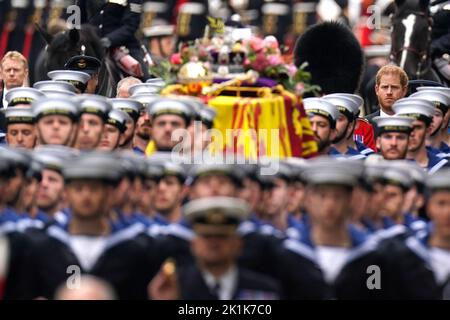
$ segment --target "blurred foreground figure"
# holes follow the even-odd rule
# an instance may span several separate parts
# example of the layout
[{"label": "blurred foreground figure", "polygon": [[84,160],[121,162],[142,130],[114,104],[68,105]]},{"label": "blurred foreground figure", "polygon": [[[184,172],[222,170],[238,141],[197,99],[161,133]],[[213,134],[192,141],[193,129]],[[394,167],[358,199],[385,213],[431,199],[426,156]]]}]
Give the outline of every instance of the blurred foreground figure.
[{"label": "blurred foreground figure", "polygon": [[115,293],[112,287],[106,282],[98,278],[91,276],[81,276],[78,283],[72,287],[69,288],[66,283],[60,286],[56,293],[55,298],[57,300],[116,300],[117,298]]}]

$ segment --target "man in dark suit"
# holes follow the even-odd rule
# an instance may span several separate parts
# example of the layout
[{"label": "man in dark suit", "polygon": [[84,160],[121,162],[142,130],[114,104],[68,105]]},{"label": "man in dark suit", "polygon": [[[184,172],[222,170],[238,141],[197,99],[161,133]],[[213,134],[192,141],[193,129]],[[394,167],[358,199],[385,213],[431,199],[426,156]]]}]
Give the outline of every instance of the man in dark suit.
[{"label": "man in dark suit", "polygon": [[392,116],[396,113],[392,110],[392,105],[398,100],[406,96],[408,84],[408,77],[404,71],[404,70],[399,67],[392,65],[386,65],[379,70],[376,76],[376,81],[375,90],[377,97],[379,106],[379,110],[364,117],[374,126],[375,140],[378,135],[379,131],[373,119],[379,116]]},{"label": "man in dark suit", "polygon": [[195,258],[195,263],[185,265],[175,273],[174,265],[166,264],[152,281],[149,287],[150,296],[154,299],[193,299],[197,300],[264,299],[278,299],[281,295],[278,283],[271,278],[248,270],[237,265],[237,261],[242,245],[242,240],[237,231],[238,224],[248,216],[249,208],[243,200],[226,197],[211,197],[191,201],[184,208],[184,213],[188,221],[192,224],[195,235],[191,242],[191,250]]},{"label": "man in dark suit", "polygon": [[[28,63],[25,57],[20,53],[16,51],[9,51],[1,58],[0,67],[0,79],[2,79],[0,87],[0,109],[7,108],[8,104],[6,100],[6,95],[9,90],[13,88],[25,86],[28,80]],[[3,114],[0,114],[0,132],[5,131],[5,119]]]}]

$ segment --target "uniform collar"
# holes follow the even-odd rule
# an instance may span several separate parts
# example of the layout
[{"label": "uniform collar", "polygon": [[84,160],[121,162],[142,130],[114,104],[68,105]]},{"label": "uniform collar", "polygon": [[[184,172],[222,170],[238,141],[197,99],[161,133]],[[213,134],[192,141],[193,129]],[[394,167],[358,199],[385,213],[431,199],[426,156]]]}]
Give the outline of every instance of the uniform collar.
[{"label": "uniform collar", "polygon": [[428,163],[427,169],[429,174],[432,174],[439,170],[441,168],[445,166],[448,162],[448,160],[446,159],[440,158],[431,151],[427,149]]}]

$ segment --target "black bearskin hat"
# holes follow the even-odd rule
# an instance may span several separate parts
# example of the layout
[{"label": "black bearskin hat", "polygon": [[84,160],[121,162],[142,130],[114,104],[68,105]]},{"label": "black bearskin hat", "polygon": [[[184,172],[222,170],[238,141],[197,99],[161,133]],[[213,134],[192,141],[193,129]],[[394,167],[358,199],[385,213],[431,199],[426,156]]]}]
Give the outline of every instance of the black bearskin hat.
[{"label": "black bearskin hat", "polygon": [[295,63],[298,67],[305,62],[309,62],[306,70],[310,72],[312,77],[311,83],[320,86],[323,94],[340,93],[355,93],[359,88],[362,73],[364,65],[364,56],[359,42],[348,27],[338,22],[325,22],[310,27],[297,41],[294,52]]}]

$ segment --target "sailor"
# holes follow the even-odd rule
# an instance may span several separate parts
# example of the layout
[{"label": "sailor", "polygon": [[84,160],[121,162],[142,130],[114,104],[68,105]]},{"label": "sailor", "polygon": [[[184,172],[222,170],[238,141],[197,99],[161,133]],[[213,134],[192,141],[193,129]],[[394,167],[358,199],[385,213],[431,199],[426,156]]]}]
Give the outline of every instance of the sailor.
[{"label": "sailor", "polygon": [[393,109],[398,116],[407,117],[413,120],[412,125],[413,130],[412,130],[408,144],[408,148],[407,159],[415,160],[421,167],[427,170],[430,174],[435,172],[444,166],[448,164],[448,160],[437,157],[432,151],[427,150],[426,145],[426,141],[427,133],[430,127],[435,110],[433,103],[426,100],[415,98],[406,98],[398,100],[393,106]]},{"label": "sailor", "polygon": [[449,132],[448,130],[450,118],[450,113],[449,109],[450,103],[450,89],[443,87],[419,87],[413,97],[422,98],[431,101],[436,105],[435,113],[433,117],[433,121],[431,127],[431,132],[427,140],[428,147],[435,151],[439,157],[444,157],[446,158],[450,157],[449,136]]},{"label": "sailor", "polygon": [[373,119],[374,123],[376,123],[379,133],[376,142],[378,151],[385,160],[394,160],[405,159],[408,149],[408,145],[410,133],[412,130],[412,119],[396,116],[380,116]]},{"label": "sailor", "polygon": [[79,116],[79,104],[75,101],[66,99],[59,96],[57,97],[50,97],[42,98],[33,102],[32,108],[36,123],[36,130],[39,144],[51,144],[71,146],[75,138],[77,131]]},{"label": "sailor", "polygon": [[154,101],[148,106],[147,111],[152,119],[152,141],[147,145],[146,154],[149,155],[156,151],[172,151],[173,148],[181,143],[186,143],[182,137],[174,140],[172,137],[172,133],[177,129],[187,129],[193,117],[194,113],[190,105],[182,100],[179,100],[171,98],[162,98]]},{"label": "sailor", "polygon": [[131,123],[133,120],[127,112],[117,109],[113,109],[109,111],[107,120],[106,121],[101,139],[97,149],[105,151],[109,151],[116,150],[119,146],[122,140],[124,135],[127,128],[127,123]]},{"label": "sailor", "polygon": [[336,137],[333,141],[332,149],[330,154],[338,156],[341,155],[345,155],[353,159],[360,159],[365,157],[369,154],[374,153],[373,149],[368,148],[360,142],[354,140],[354,132],[359,112],[359,105],[353,100],[343,95],[334,94],[330,95],[324,96],[322,98],[334,104],[339,109],[339,117],[336,123]]},{"label": "sailor", "polygon": [[448,220],[450,213],[450,169],[446,168],[428,177],[426,184],[429,194],[427,201],[426,209],[427,213],[431,220],[428,231],[421,236],[422,242],[426,244],[431,258],[431,267],[434,272],[437,283],[441,290],[443,299],[450,299],[450,250]]},{"label": "sailor", "polygon": [[311,125],[314,132],[316,141],[317,141],[320,154],[329,154],[331,150],[331,145],[336,136],[336,123],[339,116],[339,112],[337,108],[333,103],[321,98],[307,98],[303,100],[306,113],[308,114]]},{"label": "sailor", "polygon": [[[300,240],[288,239],[283,242],[284,251],[279,256],[280,272],[279,276],[287,296],[292,299],[309,298],[359,299],[396,298],[436,298],[437,292],[432,273],[428,270],[426,261],[404,243],[404,239],[419,245],[418,241],[412,236],[401,237],[387,234],[376,236],[370,236],[350,224],[351,199],[354,186],[363,173],[363,162],[346,160],[337,161],[332,158],[325,157],[311,160],[308,169],[305,173],[305,178],[308,183],[307,211],[310,217],[310,223],[305,229]],[[380,276],[390,280],[381,280],[378,290],[371,290],[367,283],[367,265],[376,265],[385,272]],[[385,263],[394,267],[389,269]],[[302,272],[294,272],[300,268]]]},{"label": "sailor", "polygon": [[159,267],[157,259],[152,257],[148,252],[156,252],[148,247],[148,241],[144,243],[136,238],[141,232],[143,227],[137,224],[125,229],[117,229],[109,217],[109,213],[112,208],[112,199],[111,195],[118,183],[123,172],[119,161],[109,153],[92,152],[83,154],[64,165],[63,171],[66,199],[71,211],[70,217],[66,223],[52,225],[46,229],[44,234],[34,235],[26,266],[34,266],[27,269],[21,276],[24,299],[40,297],[50,299],[54,297],[55,291],[63,281],[69,284],[71,273],[76,272],[97,276],[109,282],[113,287],[120,299],[147,299],[146,287]]},{"label": "sailor", "polygon": [[23,148],[31,150],[35,147],[37,139],[35,127],[34,116],[31,108],[17,107],[1,110],[4,112],[6,121],[6,141],[9,146],[17,148]]},{"label": "sailor", "polygon": [[74,148],[85,151],[95,149],[99,144],[103,134],[105,122],[106,122],[109,112],[112,108],[111,104],[105,97],[97,95],[91,95],[86,94],[78,96],[77,100],[80,106],[80,116],[77,135],[74,144]]},{"label": "sailor", "polygon": [[119,144],[121,149],[127,149],[131,150],[132,148],[133,139],[137,121],[140,115],[141,111],[143,107],[142,103],[141,103],[135,99],[127,98],[114,98],[110,100],[113,109],[117,109],[121,110],[125,112],[130,116],[131,120],[129,118],[126,125],[126,130]]}]

